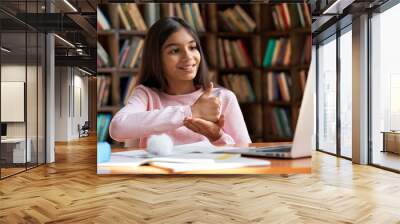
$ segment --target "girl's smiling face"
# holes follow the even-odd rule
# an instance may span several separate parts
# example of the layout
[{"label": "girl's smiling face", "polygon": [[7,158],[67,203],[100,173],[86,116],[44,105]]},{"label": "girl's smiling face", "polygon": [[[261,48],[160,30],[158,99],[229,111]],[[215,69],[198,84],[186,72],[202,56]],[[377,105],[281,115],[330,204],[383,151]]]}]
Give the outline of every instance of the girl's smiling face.
[{"label": "girl's smiling face", "polygon": [[176,32],[170,35],[165,42],[162,47],[161,55],[162,61],[163,72],[168,84],[173,84],[192,82],[196,75],[198,70],[201,59],[201,55],[195,40],[183,27]]}]

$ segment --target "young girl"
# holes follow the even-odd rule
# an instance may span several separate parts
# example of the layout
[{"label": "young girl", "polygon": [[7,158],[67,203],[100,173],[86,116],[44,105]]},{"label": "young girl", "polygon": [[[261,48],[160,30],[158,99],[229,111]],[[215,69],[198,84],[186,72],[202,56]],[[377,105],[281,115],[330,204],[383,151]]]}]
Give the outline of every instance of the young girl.
[{"label": "young girl", "polygon": [[222,88],[214,88],[208,77],[208,71],[199,39],[194,31],[184,20],[174,17],[159,19],[149,30],[146,37],[142,55],[142,62],[136,86],[126,105],[113,118],[110,125],[110,136],[117,141],[130,141],[134,139],[139,139],[139,147],[146,147],[147,138],[151,135],[164,133],[171,137],[175,145],[191,143],[207,140],[215,144],[243,144],[251,142],[236,96],[229,90]]}]

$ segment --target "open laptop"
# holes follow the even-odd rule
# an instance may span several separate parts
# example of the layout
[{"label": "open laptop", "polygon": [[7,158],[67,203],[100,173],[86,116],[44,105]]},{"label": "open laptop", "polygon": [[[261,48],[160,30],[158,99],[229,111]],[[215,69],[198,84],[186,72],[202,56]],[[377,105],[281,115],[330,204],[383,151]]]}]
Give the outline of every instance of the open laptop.
[{"label": "open laptop", "polygon": [[314,115],[313,117],[314,109],[314,96],[313,92],[314,86],[314,75],[310,73],[307,79],[303,97],[299,115],[294,136],[293,144],[288,145],[273,147],[251,148],[244,148],[228,150],[222,152],[231,153],[239,153],[245,156],[259,156],[264,157],[287,158],[296,158],[307,157],[311,156],[312,146],[313,148],[313,143]]},{"label": "open laptop", "polygon": [[1,140],[3,140],[7,139],[7,124],[5,123],[1,123]]}]

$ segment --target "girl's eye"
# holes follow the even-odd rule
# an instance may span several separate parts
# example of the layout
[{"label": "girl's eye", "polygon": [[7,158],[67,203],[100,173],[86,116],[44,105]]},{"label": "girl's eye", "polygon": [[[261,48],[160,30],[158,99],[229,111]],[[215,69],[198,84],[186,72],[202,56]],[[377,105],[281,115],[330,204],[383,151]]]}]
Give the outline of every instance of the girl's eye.
[{"label": "girl's eye", "polygon": [[197,46],[192,46],[191,45],[190,50],[196,50],[197,48]]},{"label": "girl's eye", "polygon": [[169,52],[173,54],[174,54],[178,52],[178,49],[173,49]]}]

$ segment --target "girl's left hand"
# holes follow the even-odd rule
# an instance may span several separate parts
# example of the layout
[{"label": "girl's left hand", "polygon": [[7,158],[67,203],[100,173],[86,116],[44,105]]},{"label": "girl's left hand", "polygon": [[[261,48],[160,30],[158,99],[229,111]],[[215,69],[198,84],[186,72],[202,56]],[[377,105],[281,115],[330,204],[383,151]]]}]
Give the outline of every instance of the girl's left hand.
[{"label": "girl's left hand", "polygon": [[224,122],[224,118],[222,114],[219,119],[216,123],[199,118],[190,118],[192,117],[185,118],[184,122],[184,126],[185,126],[189,129],[195,132],[205,136],[209,139],[210,142],[213,142],[217,140],[222,137],[223,133],[222,126],[223,128]]}]

